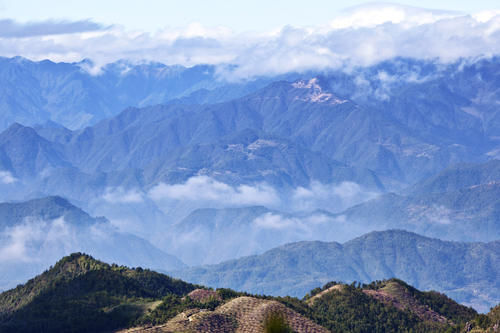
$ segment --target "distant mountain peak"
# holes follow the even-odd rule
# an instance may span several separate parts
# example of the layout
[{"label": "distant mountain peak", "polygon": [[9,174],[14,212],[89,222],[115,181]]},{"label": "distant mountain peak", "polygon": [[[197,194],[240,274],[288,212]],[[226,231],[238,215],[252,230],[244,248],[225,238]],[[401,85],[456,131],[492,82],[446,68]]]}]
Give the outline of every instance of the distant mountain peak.
[{"label": "distant mountain peak", "polygon": [[11,124],[8,128],[8,130],[17,130],[25,128],[29,128],[26,126],[25,126],[18,122],[15,122]]},{"label": "distant mountain peak", "polygon": [[291,84],[293,88],[298,89],[302,89],[306,90],[306,95],[301,94],[301,96],[296,96],[296,100],[315,103],[325,103],[334,105],[341,104],[348,102],[348,100],[344,100],[339,98],[329,91],[324,86],[319,78],[316,77],[308,80],[300,80],[295,82]]},{"label": "distant mountain peak", "polygon": [[13,124],[8,127],[5,131],[1,133],[2,136],[9,137],[13,135],[19,136],[27,138],[38,138],[42,139],[32,127],[26,126],[23,125],[17,122],[14,122]]}]

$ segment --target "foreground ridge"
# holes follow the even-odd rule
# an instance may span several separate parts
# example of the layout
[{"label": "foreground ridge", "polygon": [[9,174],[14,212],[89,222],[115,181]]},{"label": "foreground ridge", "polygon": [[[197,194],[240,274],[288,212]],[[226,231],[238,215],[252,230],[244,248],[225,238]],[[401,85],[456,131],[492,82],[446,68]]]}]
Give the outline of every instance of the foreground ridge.
[{"label": "foreground ridge", "polygon": [[0,294],[0,332],[7,332],[173,332],[266,332],[277,327],[284,332],[396,332],[405,331],[434,332],[457,332],[463,329],[485,329],[496,324],[498,308],[487,315],[478,315],[476,311],[457,303],[443,294],[435,292],[422,292],[398,279],[392,279],[365,284],[355,283],[347,284],[332,282],[313,290],[302,299],[291,297],[277,297],[249,294],[222,288],[215,290],[195,285],[148,270],[108,264],[81,253],[75,253],[62,259],[44,273],[13,289]]}]

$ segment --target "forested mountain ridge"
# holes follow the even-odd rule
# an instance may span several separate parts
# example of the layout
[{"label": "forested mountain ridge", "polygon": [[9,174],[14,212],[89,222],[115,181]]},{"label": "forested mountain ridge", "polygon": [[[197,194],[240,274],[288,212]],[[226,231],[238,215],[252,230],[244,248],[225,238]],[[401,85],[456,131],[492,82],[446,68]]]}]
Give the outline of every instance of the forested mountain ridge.
[{"label": "forested mountain ridge", "polygon": [[436,290],[444,293],[464,304],[472,305],[485,311],[500,302],[498,271],[500,256],[500,242],[479,243],[450,242],[425,237],[401,230],[389,230],[378,232],[372,232],[342,244],[335,242],[300,242],[283,245],[261,254],[227,261],[219,264],[188,268],[171,274],[177,277],[212,287],[228,287],[238,290],[276,295],[288,295],[301,297],[316,285],[320,285],[333,280],[350,282],[357,281],[368,283],[372,281],[396,277],[407,281],[418,288]]},{"label": "forested mountain ridge", "polygon": [[444,295],[434,292],[421,292],[400,280],[377,281],[370,284],[344,284],[332,282],[313,290],[303,299],[244,294],[227,289],[213,290],[187,283],[147,270],[107,264],[80,253],[76,253],[62,259],[47,271],[16,288],[0,294],[0,327],[3,332],[107,332],[119,329],[124,331],[199,332],[233,332],[244,330],[255,332],[263,330],[271,324],[298,332],[395,332],[416,330],[429,332],[458,331],[467,324],[471,326],[484,323],[474,310],[458,304]]}]

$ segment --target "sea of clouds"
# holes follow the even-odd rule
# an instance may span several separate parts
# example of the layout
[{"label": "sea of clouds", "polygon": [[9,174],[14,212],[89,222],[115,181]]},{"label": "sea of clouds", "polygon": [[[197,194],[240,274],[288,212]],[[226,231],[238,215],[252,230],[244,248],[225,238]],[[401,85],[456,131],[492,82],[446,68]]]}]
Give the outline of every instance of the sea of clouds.
[{"label": "sea of clouds", "polygon": [[500,52],[500,11],[493,10],[472,14],[448,11],[430,10],[392,4],[371,4],[352,8],[335,17],[326,25],[300,27],[289,25],[273,31],[238,33],[224,27],[206,27],[196,22],[184,28],[166,28],[155,33],[128,30],[121,26],[107,26],[91,21],[49,21],[22,23],[9,19],[0,20],[0,55],[10,57],[20,55],[35,60],[50,59],[54,61],[80,62],[85,57],[93,60],[82,64],[90,73],[99,74],[103,65],[121,59],[138,62],[151,61],[190,66],[201,63],[219,65],[220,76],[229,79],[249,78],[260,75],[274,75],[294,71],[347,68],[355,66],[365,66],[396,57],[410,57],[448,62],[463,58],[492,56]]}]

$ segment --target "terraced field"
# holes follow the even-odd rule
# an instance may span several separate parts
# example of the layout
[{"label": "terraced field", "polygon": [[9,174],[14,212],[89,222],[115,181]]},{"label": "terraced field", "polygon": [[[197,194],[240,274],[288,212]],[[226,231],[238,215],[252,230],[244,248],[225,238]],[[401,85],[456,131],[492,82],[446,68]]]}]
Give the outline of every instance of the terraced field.
[{"label": "terraced field", "polygon": [[264,332],[264,324],[265,320],[270,314],[277,313],[281,314],[289,326],[294,332],[321,333],[326,333],[329,331],[316,324],[280,303],[276,301],[266,300],[250,297],[243,296],[234,299],[218,307],[215,311],[211,311],[196,309],[191,309],[183,312],[172,319],[163,325],[151,327],[143,327],[119,331],[119,333],[158,332],[170,333],[179,332],[202,332],[225,333],[247,333]]}]

